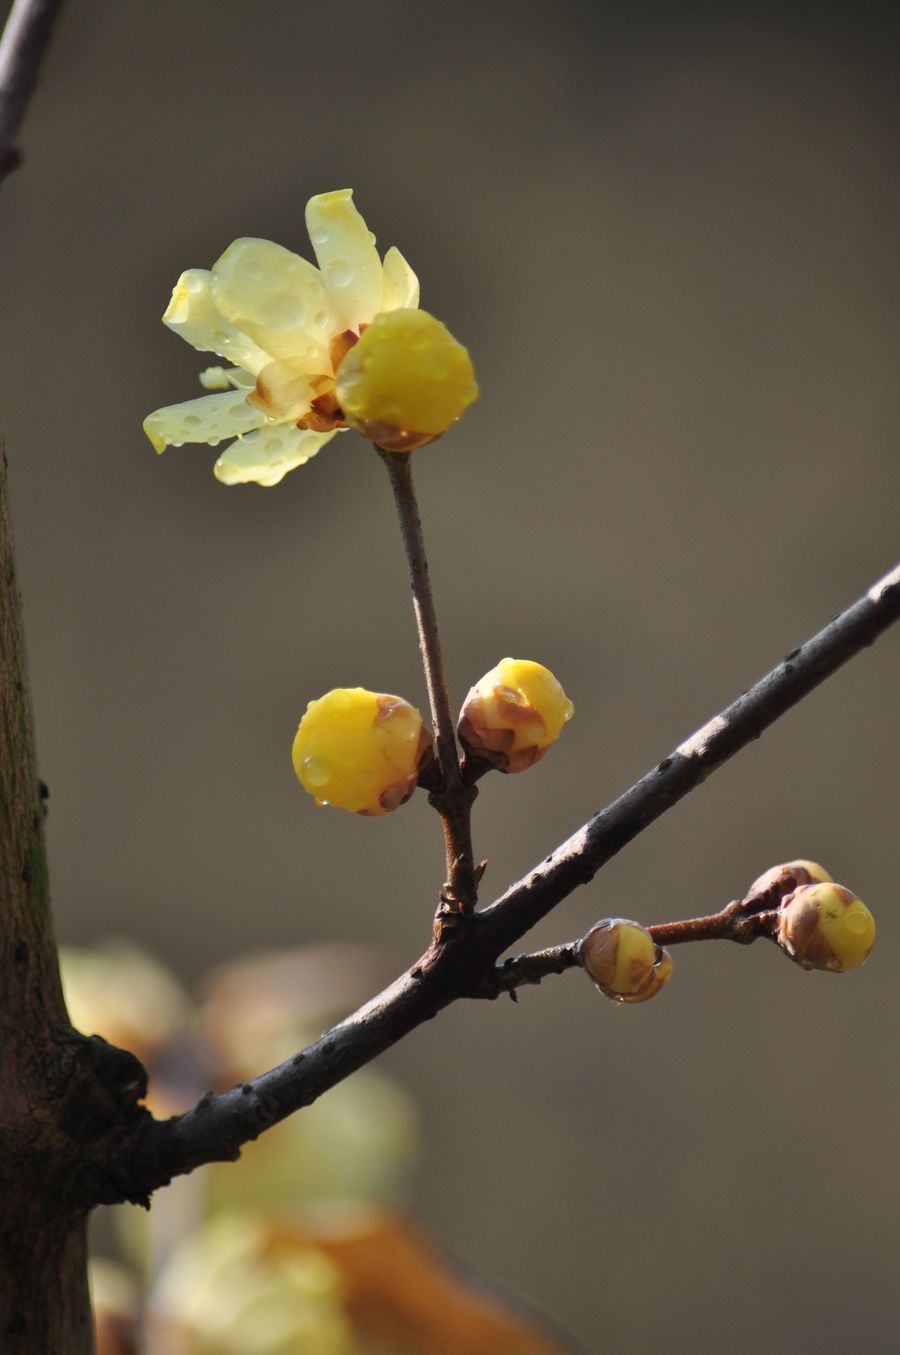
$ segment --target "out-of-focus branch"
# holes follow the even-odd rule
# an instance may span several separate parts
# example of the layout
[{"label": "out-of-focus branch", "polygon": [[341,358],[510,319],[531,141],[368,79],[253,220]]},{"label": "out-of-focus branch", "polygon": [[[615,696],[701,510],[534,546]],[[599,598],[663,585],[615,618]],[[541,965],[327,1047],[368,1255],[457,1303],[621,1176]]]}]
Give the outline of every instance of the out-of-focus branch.
[{"label": "out-of-focus branch", "polygon": [[0,183],[19,163],[18,135],[28,103],[36,85],[62,0],[13,0],[0,41]]},{"label": "out-of-focus branch", "polygon": [[[86,1204],[145,1198],[151,1190],[207,1162],[237,1158],[241,1145],[319,1096],[458,998],[485,996],[496,981],[498,956],[634,837],[854,655],[869,645],[900,616],[900,565],[684,743],[482,913],[470,918],[467,926],[450,930],[389,988],[292,1059],[248,1083],[217,1096],[207,1095],[190,1112],[160,1123],[148,1116],[114,1145],[108,1144],[84,1186]],[[557,947],[532,964],[567,968],[574,957],[569,947]]]}]

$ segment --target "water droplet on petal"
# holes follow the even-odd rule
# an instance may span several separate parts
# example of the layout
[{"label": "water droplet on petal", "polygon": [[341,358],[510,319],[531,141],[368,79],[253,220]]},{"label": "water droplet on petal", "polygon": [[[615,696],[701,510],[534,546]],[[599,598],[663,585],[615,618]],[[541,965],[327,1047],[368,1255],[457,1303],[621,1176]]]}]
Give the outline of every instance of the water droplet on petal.
[{"label": "water droplet on petal", "polygon": [[336,259],[329,262],[327,269],[329,284],[338,288],[347,287],[352,281],[354,276],[353,269],[346,260]]},{"label": "water droplet on petal", "polygon": [[310,236],[311,242],[316,246],[322,245],[326,243],[328,239],[328,231],[320,226],[311,231]]},{"label": "water droplet on petal", "polygon": [[[305,780],[313,787],[322,787],[330,780],[331,770],[327,764],[311,755],[303,759],[302,768]],[[324,804],[328,802],[324,801],[320,802]]]}]

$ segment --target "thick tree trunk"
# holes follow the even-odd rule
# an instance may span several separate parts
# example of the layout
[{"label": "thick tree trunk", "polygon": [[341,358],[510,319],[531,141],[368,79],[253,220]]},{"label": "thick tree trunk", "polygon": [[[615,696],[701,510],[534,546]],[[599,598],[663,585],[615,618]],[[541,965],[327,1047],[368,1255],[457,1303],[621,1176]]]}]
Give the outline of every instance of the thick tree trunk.
[{"label": "thick tree trunk", "polygon": [[92,1340],[86,1278],[85,1209],[73,1196],[71,1167],[77,1151],[77,1125],[84,1043],[69,1027],[60,983],[51,923],[43,837],[43,802],[36,771],[29,689],[6,499],[6,460],[0,446],[0,1349],[7,1355],[90,1355]]}]

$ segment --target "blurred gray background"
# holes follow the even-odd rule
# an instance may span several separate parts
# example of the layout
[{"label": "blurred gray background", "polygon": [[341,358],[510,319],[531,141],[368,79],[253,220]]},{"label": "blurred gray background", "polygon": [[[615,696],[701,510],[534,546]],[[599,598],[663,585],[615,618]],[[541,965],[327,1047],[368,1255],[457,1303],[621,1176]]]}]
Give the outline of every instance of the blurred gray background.
[{"label": "blurred gray background", "polygon": [[[210,264],[236,235],[263,235],[308,254],[302,208],[312,193],[349,185],[382,247],[397,243],[421,276],[423,301],[472,349],[483,395],[458,428],[415,461],[454,698],[506,653],[541,660],[558,673],[578,711],[557,749],[529,775],[487,780],[477,806],[476,850],[489,857],[488,900],[888,568],[898,557],[897,23],[880,7],[638,6],[574,3],[341,4],[71,0],[25,129],[26,165],[2,187],[0,428],[7,444],[43,775],[50,787],[49,841],[58,933],[72,943],[122,933],[150,946],[186,980],[250,947],[358,937],[409,963],[426,942],[441,868],[440,830],[423,797],[382,821],[317,810],[293,780],[289,742],[307,700],[336,685],[364,685],[424,702],[402,556],[383,470],[368,445],[348,434],[274,490],[220,487],[206,447],[154,455],[139,426],[151,408],[195,396],[202,359],[158,322],[180,270]],[[682,948],[667,992],[644,1008],[613,1009],[577,974],[551,980],[513,1004],[457,1005],[386,1058],[423,1110],[426,1148],[413,1207],[451,1249],[556,1315],[591,1350],[888,1352],[896,1339],[898,879],[898,633],[860,657],[627,849],[532,937],[536,945],[569,938],[610,912],[655,921],[719,906],[769,865],[798,855],[816,857],[874,908],[881,934],[869,967],[844,978],[799,972],[770,947]]]}]

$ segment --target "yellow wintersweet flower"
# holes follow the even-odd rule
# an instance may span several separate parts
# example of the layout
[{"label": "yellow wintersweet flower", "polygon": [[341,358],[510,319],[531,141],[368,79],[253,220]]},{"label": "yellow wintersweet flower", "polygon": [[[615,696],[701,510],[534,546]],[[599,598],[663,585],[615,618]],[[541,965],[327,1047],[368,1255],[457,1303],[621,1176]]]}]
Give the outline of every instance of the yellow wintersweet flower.
[{"label": "yellow wintersweet flower", "polygon": [[220,392],[154,411],[143,426],[157,452],[188,442],[216,444],[234,438],[215,463],[215,476],[225,484],[252,482],[267,486],[278,484],[286,473],[309,460],[346,424],[335,393],[335,375],[343,359],[375,316],[401,309],[415,313],[420,291],[416,275],[395,247],[380,258],[372,235],[352,201],[351,189],[314,196],[306,207],[306,222],[319,267],[271,241],[246,237],[233,242],[210,271],[193,268],[181,275],[162,320],[196,349],[218,354],[234,365],[209,368],[199,377],[205,388]]}]

